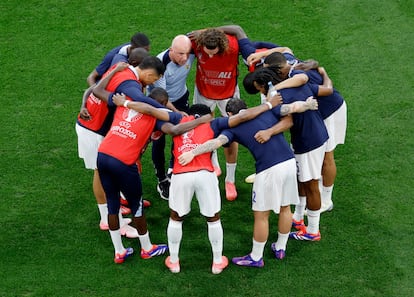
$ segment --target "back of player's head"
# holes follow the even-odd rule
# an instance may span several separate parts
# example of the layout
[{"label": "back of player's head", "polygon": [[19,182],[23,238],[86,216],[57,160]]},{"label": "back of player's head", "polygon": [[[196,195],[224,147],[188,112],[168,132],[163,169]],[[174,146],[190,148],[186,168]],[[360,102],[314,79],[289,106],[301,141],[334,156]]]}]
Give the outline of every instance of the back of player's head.
[{"label": "back of player's head", "polygon": [[165,67],[161,60],[154,56],[146,56],[139,65],[138,67],[143,70],[148,69],[154,69],[157,73],[159,75],[163,75],[165,71]]},{"label": "back of player's head", "polygon": [[158,87],[153,88],[148,96],[152,98],[161,104],[165,106],[167,104],[169,96],[168,95],[167,91],[165,89]]},{"label": "back of player's head", "polygon": [[259,92],[256,88],[254,84],[254,72],[249,72],[244,78],[243,80],[243,84],[244,88],[248,94],[256,94]]},{"label": "back of player's head", "polygon": [[212,50],[218,48],[218,50],[217,54],[220,54],[224,52],[228,49],[228,40],[226,34],[222,31],[214,28],[210,28],[201,32],[196,39],[196,43],[198,47],[205,47],[210,50]]},{"label": "back of player's head", "polygon": [[148,51],[143,48],[135,48],[131,50],[128,56],[128,63],[133,66],[135,67],[139,65],[143,60],[145,57],[149,56],[149,55]]},{"label": "back of player's head", "polygon": [[238,114],[241,110],[246,109],[247,109],[247,105],[246,104],[243,100],[236,98],[232,98],[227,102],[226,107],[226,112],[228,113],[232,113],[233,115]]},{"label": "back of player's head", "polygon": [[144,33],[138,32],[131,37],[131,48],[145,48],[148,52],[150,48],[150,40]]},{"label": "back of player's head", "polygon": [[194,115],[196,118],[207,114],[210,114],[211,112],[210,108],[206,105],[202,104],[192,104],[194,105],[190,106],[188,113],[190,115]]},{"label": "back of player's head", "polygon": [[259,86],[264,88],[265,92],[266,95],[269,89],[268,83],[271,82],[273,86],[282,81],[280,77],[275,71],[268,67],[267,67],[256,70],[254,73],[254,82]]},{"label": "back of player's head", "polygon": [[268,66],[277,66],[279,67],[285,65],[287,62],[286,58],[283,54],[278,52],[275,52],[267,56],[266,57],[264,60],[264,64]]}]

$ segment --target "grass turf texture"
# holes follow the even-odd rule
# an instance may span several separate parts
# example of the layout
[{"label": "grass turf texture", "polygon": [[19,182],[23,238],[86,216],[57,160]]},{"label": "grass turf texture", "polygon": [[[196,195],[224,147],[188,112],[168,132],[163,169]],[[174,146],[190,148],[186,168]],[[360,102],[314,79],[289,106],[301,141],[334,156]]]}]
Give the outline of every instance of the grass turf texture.
[{"label": "grass turf texture", "polygon": [[[0,53],[2,89],[0,168],[0,296],[293,296],[412,296],[414,292],[413,232],[412,223],[414,120],[413,86],[414,10],[411,1],[262,1],[258,3],[247,1],[162,1],[158,2],[114,1],[6,1],[0,3]],[[264,255],[264,269],[239,268],[231,264],[220,276],[210,274],[211,256],[205,221],[199,216],[196,205],[184,224],[180,255],[182,273],[173,276],[163,265],[164,257],[144,261],[136,254],[122,265],[113,264],[113,250],[109,235],[98,230],[98,213],[91,190],[92,173],[85,170],[82,161],[78,159],[74,126],[87,76],[108,50],[126,41],[137,31],[143,31],[151,38],[153,55],[166,48],[175,35],[196,29],[233,23],[241,25],[252,39],[270,41],[291,47],[299,58],[315,58],[324,66],[347,101],[349,118],[346,145],[338,147],[336,154],[338,174],[334,192],[335,210],[321,217],[322,242],[312,243],[289,241],[286,259],[281,262],[274,259],[270,251],[270,242],[276,239],[276,218],[272,215],[269,240]],[[250,208],[250,186],[243,179],[254,171],[253,159],[245,149],[240,148],[237,172],[239,198],[234,202],[223,201],[224,254],[230,258],[248,253],[251,249],[252,215]],[[166,242],[166,228],[169,213],[167,203],[158,198],[149,152],[144,155],[144,196],[154,204],[146,213],[152,242]],[[257,96],[247,96],[242,89],[242,97],[252,106],[258,103]],[[124,243],[138,249],[137,241],[125,239]],[[245,66],[240,65],[241,78],[246,72]],[[220,150],[220,160],[224,170],[224,158]],[[193,76],[188,81],[192,92]],[[222,175],[220,186],[224,195]]]}]

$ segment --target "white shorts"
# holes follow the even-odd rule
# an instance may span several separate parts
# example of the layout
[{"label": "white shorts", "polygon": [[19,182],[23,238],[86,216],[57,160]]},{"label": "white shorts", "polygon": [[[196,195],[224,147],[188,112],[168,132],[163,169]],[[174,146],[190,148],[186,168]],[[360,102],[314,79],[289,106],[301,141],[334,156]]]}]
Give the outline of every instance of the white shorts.
[{"label": "white shorts", "polygon": [[191,202],[195,193],[199,205],[200,213],[206,217],[212,217],[221,210],[221,202],[219,186],[217,177],[215,173],[204,170],[178,174],[173,174],[171,178],[171,183],[169,197],[169,208],[177,212],[180,217],[188,214],[191,210]]},{"label": "white shorts", "polygon": [[297,165],[297,175],[299,182],[306,182],[312,180],[317,180],[321,178],[322,167],[325,153],[326,149],[327,141],[323,145],[309,152],[301,154],[295,154],[295,157]]},{"label": "white shorts", "polygon": [[226,108],[227,103],[231,98],[235,98],[240,99],[240,93],[238,85],[236,85],[233,97],[227,99],[215,100],[207,98],[200,94],[196,86],[194,87],[194,91],[193,104],[203,104],[208,106],[212,112],[214,111],[217,106],[220,112],[220,113],[223,117],[227,117]]},{"label": "white shorts", "polygon": [[326,152],[330,152],[334,150],[338,144],[344,144],[345,140],[346,131],[347,125],[347,107],[345,101],[344,101],[340,108],[337,110],[327,118],[324,121],[329,137],[327,143]]},{"label": "white shorts", "polygon": [[81,126],[77,122],[75,127],[78,138],[78,151],[79,157],[84,160],[85,168],[94,170],[97,169],[97,160],[98,148],[104,137],[104,136],[98,134]]},{"label": "white shorts", "polygon": [[295,205],[299,203],[295,158],[294,160],[293,158],[273,166],[257,174],[254,181],[252,193],[252,211],[266,211],[273,210],[277,215],[280,211],[281,206]]}]

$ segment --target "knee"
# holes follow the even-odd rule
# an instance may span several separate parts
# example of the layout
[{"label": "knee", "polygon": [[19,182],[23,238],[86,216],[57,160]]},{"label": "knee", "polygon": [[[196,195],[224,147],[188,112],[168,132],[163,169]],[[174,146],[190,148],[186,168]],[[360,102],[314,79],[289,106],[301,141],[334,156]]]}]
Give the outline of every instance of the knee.
[{"label": "knee", "polygon": [[171,211],[170,214],[170,218],[175,221],[183,221],[184,219],[184,217],[180,217],[177,212],[173,211]]},{"label": "knee", "polygon": [[220,218],[220,217],[219,213],[217,213],[212,217],[206,217],[207,222],[214,222],[219,220]]}]

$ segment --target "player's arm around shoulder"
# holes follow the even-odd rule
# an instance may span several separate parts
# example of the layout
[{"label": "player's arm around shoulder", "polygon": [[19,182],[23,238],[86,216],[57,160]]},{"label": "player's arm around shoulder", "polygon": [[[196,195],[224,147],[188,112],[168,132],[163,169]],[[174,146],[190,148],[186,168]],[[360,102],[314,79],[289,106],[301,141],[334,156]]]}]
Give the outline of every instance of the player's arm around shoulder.
[{"label": "player's arm around shoulder", "polygon": [[194,158],[195,157],[204,153],[211,152],[222,146],[227,143],[228,143],[229,139],[224,135],[221,134],[216,138],[209,140],[198,146],[195,149],[185,152],[178,157],[178,161],[180,165],[184,166],[191,162]]},{"label": "player's arm around shoulder", "polygon": [[213,118],[214,117],[210,114],[206,115],[204,115],[198,118],[188,122],[182,123],[175,125],[168,125],[168,131],[164,133],[167,133],[173,136],[179,135],[193,129],[202,124],[210,122]]}]

